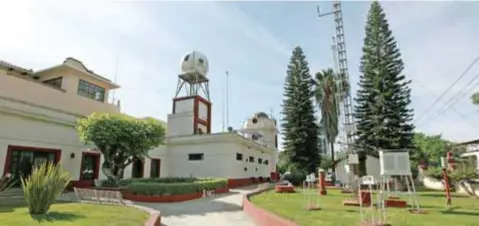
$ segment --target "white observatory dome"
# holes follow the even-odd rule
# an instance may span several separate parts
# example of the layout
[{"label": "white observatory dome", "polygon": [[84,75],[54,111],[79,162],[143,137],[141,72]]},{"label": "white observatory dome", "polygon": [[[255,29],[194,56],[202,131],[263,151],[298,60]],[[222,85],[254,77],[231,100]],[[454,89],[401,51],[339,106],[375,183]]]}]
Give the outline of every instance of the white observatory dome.
[{"label": "white observatory dome", "polygon": [[185,55],[182,59],[181,64],[181,68],[182,74],[198,73],[201,75],[206,76],[209,68],[208,61],[205,55],[197,51],[193,51],[186,54]]},{"label": "white observatory dome", "polygon": [[255,113],[252,117],[245,121],[243,125],[243,129],[257,129],[276,130],[277,128],[275,121],[275,120],[270,118],[266,113],[262,112],[257,112],[259,113]]}]

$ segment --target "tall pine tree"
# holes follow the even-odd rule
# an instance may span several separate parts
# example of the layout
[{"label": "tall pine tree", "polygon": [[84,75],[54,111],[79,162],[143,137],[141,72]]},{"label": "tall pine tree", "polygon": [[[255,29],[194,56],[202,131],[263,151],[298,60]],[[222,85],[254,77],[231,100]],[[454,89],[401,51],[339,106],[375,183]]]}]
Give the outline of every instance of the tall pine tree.
[{"label": "tall pine tree", "polygon": [[283,130],[283,144],[286,158],[293,167],[303,173],[307,173],[316,172],[320,159],[318,147],[318,135],[319,129],[316,123],[316,120],[313,103],[313,98],[314,94],[312,84],[312,77],[310,73],[308,64],[305,55],[300,47],[296,47],[290,60],[288,67],[284,90],[283,111],[282,110],[283,118],[282,126]]},{"label": "tall pine tree", "polygon": [[410,107],[410,80],[406,80],[405,76],[401,73],[404,67],[398,47],[390,29],[384,12],[378,1],[374,1],[371,5],[369,12],[365,29],[365,36],[363,50],[363,55],[361,59],[359,89],[355,98],[356,104],[354,111],[357,122],[357,145],[366,152],[359,152],[361,173],[365,173],[364,162],[367,153],[377,155],[377,148],[386,149],[402,149],[413,148],[413,111]]}]

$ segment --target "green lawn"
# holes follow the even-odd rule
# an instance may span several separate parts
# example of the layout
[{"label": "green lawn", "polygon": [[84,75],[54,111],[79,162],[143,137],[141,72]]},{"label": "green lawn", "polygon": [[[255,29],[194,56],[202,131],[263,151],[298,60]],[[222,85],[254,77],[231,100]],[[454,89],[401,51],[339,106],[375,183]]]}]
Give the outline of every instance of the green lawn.
[{"label": "green lawn", "polygon": [[131,207],[106,205],[85,204],[73,203],[60,203],[53,205],[47,214],[43,215],[29,215],[26,207],[0,207],[0,225],[5,226],[32,226],[36,225],[49,226],[117,226],[142,226],[149,216],[149,214],[140,210],[135,209]]},{"label": "green lawn", "polygon": [[[284,194],[274,193],[274,191],[270,191],[251,197],[252,202],[258,206],[287,219],[297,222],[301,226],[348,226],[360,224],[360,216],[359,207],[347,207],[342,205],[342,201],[352,195],[348,194],[342,194],[337,190],[330,189],[327,196],[319,196],[319,203],[322,210],[314,211],[308,211],[304,208],[307,203],[307,199],[305,195],[300,193]],[[411,214],[406,209],[390,208],[387,209],[389,223],[393,226],[440,226],[444,225],[453,226],[475,226],[479,225],[479,199],[460,196],[453,196],[452,201],[453,206],[452,210],[446,211],[444,192],[419,192],[419,203],[428,214]],[[409,200],[405,196],[403,200]]]}]

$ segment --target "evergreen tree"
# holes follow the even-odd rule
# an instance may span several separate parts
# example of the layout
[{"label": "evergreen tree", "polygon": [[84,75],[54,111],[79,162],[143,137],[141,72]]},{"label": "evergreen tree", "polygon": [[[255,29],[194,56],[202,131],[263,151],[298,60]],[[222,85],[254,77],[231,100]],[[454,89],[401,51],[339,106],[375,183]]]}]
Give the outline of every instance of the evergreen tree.
[{"label": "evergreen tree", "polygon": [[288,67],[284,90],[283,108],[282,112],[283,116],[282,124],[285,156],[291,166],[303,173],[307,173],[316,172],[320,159],[318,147],[318,134],[319,130],[316,121],[313,103],[312,99],[314,95],[312,87],[312,77],[309,71],[309,67],[304,54],[300,47],[296,47],[290,60]]},{"label": "evergreen tree", "polygon": [[377,149],[406,149],[413,148],[413,131],[414,127],[412,123],[413,115],[413,111],[410,107],[410,80],[406,80],[405,76],[401,73],[404,67],[398,47],[390,29],[384,12],[378,1],[374,1],[371,5],[366,23],[363,51],[363,55],[361,59],[359,89],[355,98],[356,104],[354,111],[357,125],[357,145],[361,147],[360,158],[360,171],[365,173],[364,162],[367,153],[377,155]]}]

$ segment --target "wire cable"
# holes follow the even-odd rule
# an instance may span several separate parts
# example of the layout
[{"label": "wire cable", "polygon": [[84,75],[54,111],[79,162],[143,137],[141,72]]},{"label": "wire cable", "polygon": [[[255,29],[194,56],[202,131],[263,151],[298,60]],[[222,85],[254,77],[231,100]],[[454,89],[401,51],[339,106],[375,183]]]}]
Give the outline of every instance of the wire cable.
[{"label": "wire cable", "polygon": [[415,120],[419,122],[439,101],[441,101],[444,96],[461,80],[479,60],[479,56],[478,56],[455,81],[438,97],[432,104],[427,107],[425,111]]},{"label": "wire cable", "polygon": [[447,101],[446,102],[444,106],[438,113],[433,116],[428,118],[430,120],[427,120],[417,121],[418,126],[428,122],[434,119],[443,114],[451,107],[464,97],[478,85],[478,83],[473,83],[479,78],[479,74],[477,74],[473,77],[472,77],[460,91],[453,96]]},{"label": "wire cable", "polygon": [[[451,105],[452,110],[464,121],[466,122],[468,126],[470,126],[473,130],[477,130],[475,129],[479,127],[477,127],[473,126],[471,121],[467,119],[464,114],[460,113],[457,109],[452,106]],[[438,97],[434,94],[424,86],[421,84],[417,82],[412,84],[418,86],[424,90],[429,94],[435,96],[436,99]],[[447,104],[447,102],[445,101],[441,101],[445,104]],[[418,124],[418,126],[420,125],[424,125],[422,124]]]}]

